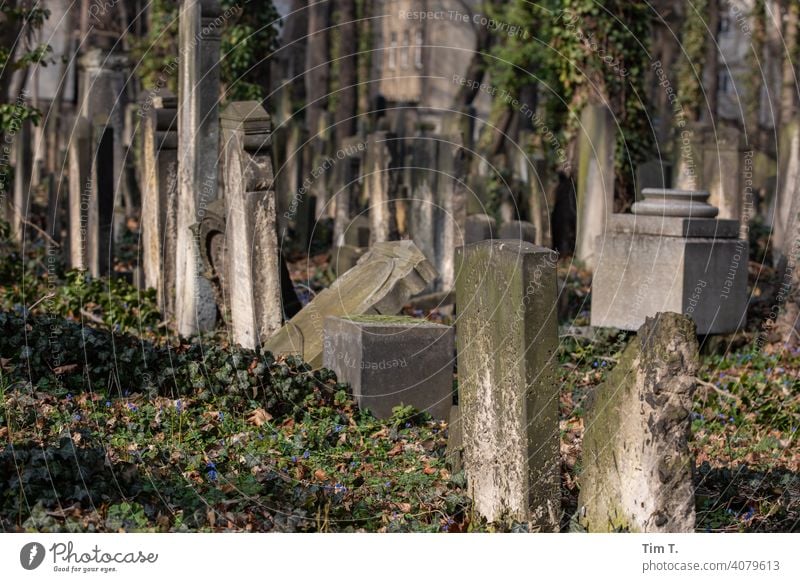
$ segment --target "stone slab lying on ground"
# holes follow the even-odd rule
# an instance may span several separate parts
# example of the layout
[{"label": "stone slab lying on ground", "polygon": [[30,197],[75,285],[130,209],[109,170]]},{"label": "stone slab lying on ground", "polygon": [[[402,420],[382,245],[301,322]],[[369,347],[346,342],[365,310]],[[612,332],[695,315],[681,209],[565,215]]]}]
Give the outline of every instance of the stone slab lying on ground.
[{"label": "stone slab lying on ground", "polygon": [[412,241],[378,242],[361,258],[356,266],[345,273],[316,297],[265,343],[264,348],[276,354],[301,354],[304,360],[314,367],[322,365],[324,318],[330,316],[351,316],[371,314],[397,315],[412,296],[422,291],[436,276],[436,271]]},{"label": "stone slab lying on ground", "polygon": [[587,408],[582,450],[578,523],[589,531],[692,532],[695,525],[695,503],[692,477],[693,461],[689,451],[690,415],[698,365],[698,345],[694,323],[688,317],[673,313],[659,313],[653,318],[648,318],[625,350],[619,362],[603,384],[597,388]]},{"label": "stone slab lying on ground", "polygon": [[353,317],[329,317],[325,318],[323,366],[336,372],[338,381],[348,383],[360,408],[369,410],[379,418],[391,417],[393,407],[409,405],[438,419],[447,420],[452,403],[454,356],[454,332],[453,327],[411,317],[370,315]]}]

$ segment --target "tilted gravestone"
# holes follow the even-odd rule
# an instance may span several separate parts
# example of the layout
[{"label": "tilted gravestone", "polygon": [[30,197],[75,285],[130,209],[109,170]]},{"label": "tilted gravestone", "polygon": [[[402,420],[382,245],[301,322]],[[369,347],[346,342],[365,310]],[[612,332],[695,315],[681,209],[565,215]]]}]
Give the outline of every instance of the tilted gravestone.
[{"label": "tilted gravestone", "polygon": [[698,345],[695,326],[689,318],[675,313],[659,313],[653,318],[648,317],[604,383],[595,390],[588,404],[582,448],[578,521],[584,529],[594,532],[623,531],[658,533],[695,531],[695,509],[692,458],[689,449],[692,401],[698,368]]},{"label": "tilted gravestone", "polygon": [[157,289],[158,304],[166,319],[174,318],[177,223],[177,98],[168,91],[163,89],[156,93],[151,93],[146,102],[150,107],[141,110],[143,118],[142,127],[142,256],[146,286]]},{"label": "tilted gravestone", "polygon": [[324,325],[324,345],[323,366],[334,371],[339,381],[348,383],[360,408],[367,408],[379,418],[391,417],[393,408],[400,405],[412,406],[419,411],[423,411],[438,419],[447,419],[452,403],[454,336],[452,327],[410,317],[369,315],[345,317],[326,317]]},{"label": "tilted gravestone", "polygon": [[597,239],[599,261],[593,275],[591,321],[592,326],[607,327],[636,331],[650,317],[659,312],[683,313],[693,318],[700,334],[732,333],[744,325],[747,300],[748,241],[739,238],[739,221],[716,219],[717,209],[707,203],[709,193],[696,191],[644,189],[644,200],[633,204],[634,214],[616,214],[611,216],[607,235]]},{"label": "tilted gravestone", "polygon": [[557,320],[556,315],[556,252],[521,241],[488,240],[457,249],[458,275],[456,284],[459,405],[462,423],[463,463],[476,511],[492,522],[507,518],[527,522],[540,531],[558,531],[560,515],[559,389],[556,377]]},{"label": "tilted gravestone", "polygon": [[68,160],[69,173],[68,234],[68,264],[73,269],[84,270],[88,268],[85,241],[85,232],[88,227],[86,223],[92,186],[91,174],[92,170],[92,161],[91,124],[86,118],[77,117],[71,132],[73,138],[69,141]]},{"label": "tilted gravestone", "polygon": [[280,328],[282,322],[280,256],[277,237],[275,192],[273,188],[274,178],[270,152],[271,119],[258,101],[232,102],[220,115],[222,131],[225,173],[226,242],[231,322],[234,342],[248,348],[254,348]]},{"label": "tilted gravestone", "polygon": [[318,295],[263,345],[266,349],[276,354],[300,354],[306,362],[315,367],[321,366],[323,353],[323,328],[325,318],[329,316],[351,316],[372,314],[393,315],[399,313],[410,297],[422,291],[436,276],[435,270],[411,240],[377,243],[361,258],[356,266],[345,273]]},{"label": "tilted gravestone", "polygon": [[217,310],[210,282],[202,276],[202,258],[198,240],[191,227],[202,220],[205,210],[217,197],[219,135],[218,102],[220,97],[219,72],[220,37],[223,20],[217,0],[184,0],[180,9],[180,39],[178,133],[179,146],[178,163],[179,185],[176,248],[176,316],[178,332],[186,336],[210,329],[216,324]]}]

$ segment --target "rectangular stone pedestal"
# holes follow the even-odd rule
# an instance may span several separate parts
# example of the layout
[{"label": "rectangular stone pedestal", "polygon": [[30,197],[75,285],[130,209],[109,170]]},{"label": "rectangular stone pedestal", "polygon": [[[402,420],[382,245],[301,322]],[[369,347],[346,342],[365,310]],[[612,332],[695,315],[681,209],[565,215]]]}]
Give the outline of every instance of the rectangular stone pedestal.
[{"label": "rectangular stone pedestal", "polygon": [[380,419],[392,416],[392,408],[402,405],[410,405],[440,420],[447,420],[452,404],[453,368],[454,360],[454,335],[452,327],[409,317],[362,316],[349,318],[329,317],[325,319],[323,366],[336,372],[339,381],[349,383],[359,407],[368,409]]},{"label": "rectangular stone pedestal", "polygon": [[699,335],[731,333],[744,325],[747,301],[748,242],[737,238],[739,227],[736,220],[692,219],[676,217],[636,216],[632,215],[612,215],[607,236],[597,238],[597,267],[593,270],[591,324],[600,327],[611,327],[633,331],[638,330],[647,318],[662,312],[682,313],[693,318]]}]

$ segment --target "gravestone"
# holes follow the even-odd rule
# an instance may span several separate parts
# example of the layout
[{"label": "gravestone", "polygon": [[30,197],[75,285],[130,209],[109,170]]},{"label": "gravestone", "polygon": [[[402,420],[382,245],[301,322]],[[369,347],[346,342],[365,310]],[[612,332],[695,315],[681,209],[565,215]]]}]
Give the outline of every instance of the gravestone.
[{"label": "gravestone", "polygon": [[258,101],[232,102],[220,116],[222,132],[225,174],[226,242],[230,315],[234,342],[244,347],[253,349],[280,328],[282,322],[280,256],[277,237],[274,179],[270,153],[271,125],[270,117]]},{"label": "gravestone", "polygon": [[688,444],[690,435],[692,402],[698,368],[698,346],[695,327],[690,318],[674,313],[659,313],[653,318],[648,317],[604,383],[593,392],[588,403],[582,449],[578,523],[589,532],[627,531],[645,533],[694,532],[695,508],[692,459]]},{"label": "gravestone", "polygon": [[371,316],[327,317],[324,324],[324,343],[323,366],[334,371],[339,382],[347,382],[360,409],[369,409],[377,418],[390,418],[394,407],[404,405],[426,412],[436,419],[446,420],[452,404],[454,349],[454,335],[452,327],[409,317]]},{"label": "gravestone", "polygon": [[465,233],[467,217],[468,191],[465,182],[468,164],[467,151],[462,145],[462,138],[456,135],[446,135],[438,142],[436,187],[437,205],[440,210],[435,227],[437,238],[435,265],[440,274],[436,284],[437,290],[453,290],[455,282],[455,249],[465,244]]},{"label": "gravestone", "polygon": [[691,191],[697,191],[703,189],[705,180],[704,171],[704,142],[708,130],[706,124],[697,122],[690,124],[682,130],[677,136],[674,150],[675,158],[673,184],[673,188]]},{"label": "gravestone", "polygon": [[127,94],[128,70],[128,58],[124,53],[110,52],[97,48],[90,48],[84,52],[79,61],[80,115],[90,120],[103,116],[113,136],[113,167],[111,171],[111,182],[114,194],[114,225],[115,237],[119,238],[126,229],[126,212],[132,215],[133,209],[124,207],[123,201],[125,146],[125,109],[128,102]]},{"label": "gravestone", "polygon": [[438,138],[434,136],[427,137],[421,136],[412,139],[407,145],[411,152],[411,162],[407,166],[409,175],[407,179],[411,186],[410,215],[409,231],[412,239],[419,248],[432,263],[436,265],[437,251],[437,246],[435,225],[440,223],[438,216],[443,210],[438,206],[437,187],[437,164]]},{"label": "gravestone", "polygon": [[31,211],[31,191],[33,184],[32,176],[33,168],[32,141],[31,123],[28,119],[20,122],[19,129],[14,141],[14,152],[15,156],[13,207],[11,212],[10,221],[13,236],[17,243],[23,243],[23,235],[27,228],[27,221]]},{"label": "gravestone", "polygon": [[709,192],[647,189],[643,191],[644,200],[633,205],[634,214],[616,214],[610,218],[608,235],[596,243],[605,245],[593,277],[591,325],[635,331],[650,317],[661,311],[687,314],[694,319],[699,335],[731,333],[744,325],[747,301],[748,242],[739,238],[739,222],[734,220],[715,219],[718,210],[707,203]]},{"label": "gravestone", "polygon": [[772,237],[773,259],[776,265],[780,262],[786,249],[792,246],[790,226],[793,218],[791,213],[793,201],[797,195],[797,186],[800,182],[800,121],[794,119],[787,123],[778,134],[780,140],[778,153],[779,157],[774,202],[769,215],[774,217],[772,228]]},{"label": "gravestone", "polygon": [[704,186],[710,193],[710,204],[719,209],[719,218],[741,221],[743,203],[742,170],[744,165],[742,135],[739,129],[720,125],[707,132],[705,136],[703,148]]},{"label": "gravestone", "polygon": [[84,270],[88,269],[85,241],[85,237],[92,185],[91,173],[93,164],[92,139],[91,123],[85,118],[77,117],[71,132],[73,138],[69,141],[68,160],[69,169],[68,238],[68,263],[71,269]]},{"label": "gravestone", "polygon": [[474,214],[466,217],[464,233],[464,244],[470,244],[494,238],[497,233],[496,222],[494,218],[484,214]]},{"label": "gravestone", "polygon": [[377,243],[361,258],[356,266],[345,273],[330,286],[319,294],[272,337],[263,346],[275,354],[301,354],[304,360],[314,367],[322,365],[323,347],[323,323],[326,316],[352,316],[373,314],[392,315],[399,313],[410,297],[422,291],[436,276],[436,272],[425,257],[411,241]]},{"label": "gravestone", "polygon": [[535,244],[536,238],[536,228],[532,223],[525,221],[512,221],[501,225],[499,232],[498,239],[513,239],[525,241]]},{"label": "gravestone", "polygon": [[111,274],[114,242],[114,131],[107,123],[108,119],[103,115],[97,115],[92,123],[91,170],[85,219],[86,229],[81,231],[79,244],[86,249],[86,267],[94,278]]},{"label": "gravestone", "polygon": [[179,152],[178,159],[178,207],[176,249],[176,315],[178,332],[186,336],[212,329],[216,322],[217,310],[210,282],[202,276],[202,262],[198,240],[191,227],[202,220],[205,210],[217,197],[219,138],[218,104],[219,98],[219,59],[221,26],[223,21],[217,0],[184,0],[180,8],[180,39],[178,133]]},{"label": "gravestone", "polygon": [[578,138],[579,164],[577,182],[577,235],[575,253],[575,259],[581,262],[589,268],[593,268],[602,248],[602,244],[596,244],[597,238],[604,233],[608,217],[613,213],[615,172],[614,173],[615,128],[613,114],[604,106],[587,105],[581,113],[581,131]]},{"label": "gravestone", "polygon": [[371,243],[383,242],[397,239],[397,228],[398,230],[395,202],[398,177],[396,167],[399,163],[398,141],[394,134],[384,131],[377,131],[369,135],[366,148],[364,173],[364,185],[369,203],[369,214],[371,226]]},{"label": "gravestone", "polygon": [[[337,158],[332,189],[332,203],[335,207],[334,232],[333,238],[334,246],[349,244],[345,242],[345,233],[350,227],[351,219],[355,216],[361,216],[359,207],[361,172],[366,144],[360,137],[353,136],[344,140],[336,155]],[[359,244],[358,246],[368,246],[368,240],[366,245]],[[364,216],[369,227],[368,218]]]},{"label": "gravestone", "polygon": [[152,92],[147,99],[148,109],[142,109],[142,258],[144,270],[145,286],[156,289],[158,305],[167,320],[174,318],[175,300],[177,217],[177,168],[178,164],[177,99],[172,93],[162,88],[158,93]]},{"label": "gravestone", "polygon": [[492,522],[507,518],[530,523],[533,528],[543,531],[558,531],[560,517],[559,390],[556,375],[557,322],[556,315],[556,252],[522,241],[487,240],[457,249],[458,275],[456,284],[459,405],[463,427],[463,463],[476,511]]}]

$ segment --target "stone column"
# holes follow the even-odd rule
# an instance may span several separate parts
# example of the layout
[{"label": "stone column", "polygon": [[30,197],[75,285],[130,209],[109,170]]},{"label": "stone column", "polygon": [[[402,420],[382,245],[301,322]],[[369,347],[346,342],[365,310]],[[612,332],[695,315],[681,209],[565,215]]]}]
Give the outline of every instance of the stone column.
[{"label": "stone column", "polygon": [[101,49],[90,49],[81,58],[79,63],[80,77],[80,115],[91,121],[98,116],[104,116],[114,136],[113,147],[113,169],[111,181],[114,194],[114,219],[117,235],[124,233],[126,212],[130,213],[132,209],[125,208],[123,202],[125,148],[124,144],[125,122],[125,107],[128,103],[126,94],[128,60],[126,55],[106,52]]},{"label": "stone column", "polygon": [[197,238],[190,228],[202,219],[206,207],[217,198],[219,138],[219,122],[218,118],[220,33],[222,22],[219,4],[216,0],[183,0],[180,11],[180,41],[178,129],[179,137],[178,175],[179,181],[176,267],[176,319],[179,333],[186,336],[210,329],[215,325],[217,311],[211,283],[202,276],[202,262]]},{"label": "stone column", "polygon": [[468,190],[465,182],[468,164],[467,153],[463,146],[461,137],[457,135],[448,135],[439,143],[437,159],[437,172],[436,195],[438,212],[435,230],[438,239],[435,265],[438,271],[437,290],[452,290],[455,283],[455,256],[456,248],[465,244],[465,234],[467,215]]},{"label": "stone column", "polygon": [[712,132],[706,132],[703,155],[704,175],[705,185],[710,194],[710,203],[719,209],[719,218],[741,220],[743,192],[742,183],[743,153],[742,142],[742,135],[739,129],[719,126]]},{"label": "stone column", "polygon": [[274,178],[270,150],[271,124],[269,115],[257,101],[232,102],[220,116],[222,129],[225,176],[226,230],[227,268],[230,293],[230,309],[234,343],[253,349],[280,328],[282,322],[280,260],[276,229],[276,202],[273,187]]},{"label": "stone column", "polygon": [[378,131],[369,135],[367,143],[364,179],[366,191],[366,196],[369,201],[369,213],[371,225],[371,243],[382,242],[396,239],[397,233],[397,228],[394,199],[396,182],[395,167],[398,162],[396,138],[394,134],[384,131]]},{"label": "stone column", "polygon": [[13,207],[11,214],[11,225],[14,238],[18,243],[22,243],[24,233],[27,227],[25,223],[30,212],[30,208],[33,166],[31,121],[26,120],[21,122],[19,131],[16,136],[14,146],[15,157]]},{"label": "stone column", "polygon": [[114,191],[114,131],[105,116],[99,115],[93,120],[91,128],[91,150],[92,154],[90,180],[88,187],[88,206],[85,210],[81,204],[81,211],[86,213],[86,230],[81,232],[82,238],[82,245],[85,249],[86,265],[92,276],[97,277],[108,275],[112,269],[115,196]]},{"label": "stone column", "polygon": [[579,160],[577,194],[577,234],[575,258],[590,268],[594,266],[596,254],[599,252],[596,246],[598,236],[603,234],[608,216],[613,213],[615,172],[614,168],[615,128],[613,116],[605,106],[585,106],[581,116],[581,133],[579,137]]},{"label": "stone column", "polygon": [[148,97],[149,108],[140,110],[144,118],[142,125],[142,214],[141,218],[143,267],[146,287],[156,288],[159,307],[168,319],[174,317],[175,289],[175,263],[177,228],[177,167],[178,163],[177,98],[169,91],[162,89],[157,93],[153,92]]},{"label": "stone column", "polygon": [[72,138],[69,142],[68,160],[69,170],[68,238],[69,254],[68,264],[73,269],[86,270],[88,266],[84,234],[87,227],[86,222],[92,184],[91,174],[92,163],[91,125],[88,120],[82,117],[77,117],[71,133]]},{"label": "stone column", "polygon": [[556,310],[556,252],[522,241],[487,240],[457,249],[456,303],[460,312],[456,323],[459,382],[459,403],[463,424],[464,465],[476,510],[490,521],[508,518],[531,523],[542,531],[558,531],[560,515],[559,397],[555,353],[558,344]]}]

